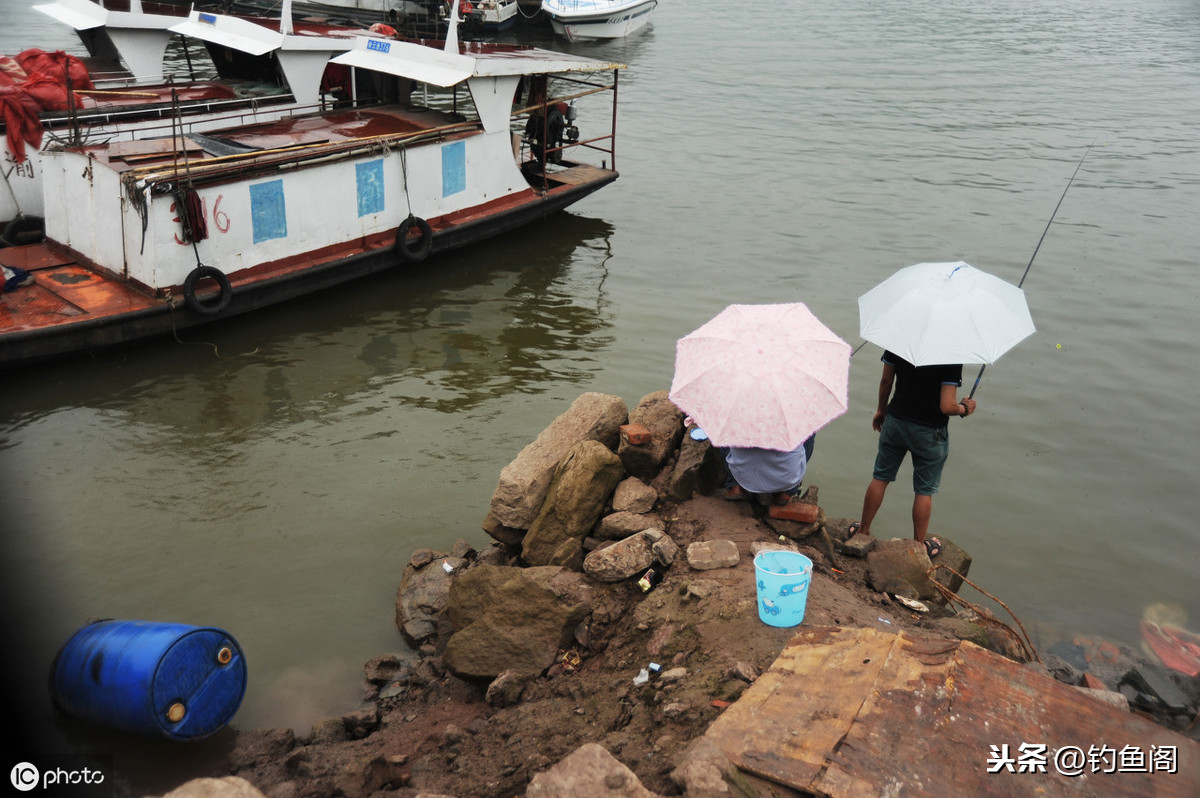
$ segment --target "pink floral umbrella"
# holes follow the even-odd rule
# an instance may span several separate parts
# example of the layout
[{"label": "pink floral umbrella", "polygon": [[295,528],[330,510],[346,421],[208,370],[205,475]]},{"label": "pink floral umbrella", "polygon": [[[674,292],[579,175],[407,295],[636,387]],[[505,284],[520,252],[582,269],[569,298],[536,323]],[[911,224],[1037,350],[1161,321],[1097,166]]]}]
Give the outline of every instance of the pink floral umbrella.
[{"label": "pink floral umbrella", "polygon": [[803,303],[757,305],[732,304],[707,323],[676,342],[675,373],[669,395],[673,403],[696,421],[715,445],[763,448],[792,451],[813,433],[848,409],[848,382],[851,347],[817,319]]}]

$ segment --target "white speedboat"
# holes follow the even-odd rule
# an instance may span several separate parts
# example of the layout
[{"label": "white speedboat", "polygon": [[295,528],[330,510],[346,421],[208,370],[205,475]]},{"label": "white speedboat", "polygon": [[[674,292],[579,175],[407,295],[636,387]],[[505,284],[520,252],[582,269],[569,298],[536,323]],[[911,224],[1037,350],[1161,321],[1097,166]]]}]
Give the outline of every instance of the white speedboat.
[{"label": "white speedboat", "polygon": [[644,27],[650,20],[650,16],[657,4],[657,0],[543,0],[541,9],[549,17],[553,31],[571,41],[617,38],[625,37]]}]

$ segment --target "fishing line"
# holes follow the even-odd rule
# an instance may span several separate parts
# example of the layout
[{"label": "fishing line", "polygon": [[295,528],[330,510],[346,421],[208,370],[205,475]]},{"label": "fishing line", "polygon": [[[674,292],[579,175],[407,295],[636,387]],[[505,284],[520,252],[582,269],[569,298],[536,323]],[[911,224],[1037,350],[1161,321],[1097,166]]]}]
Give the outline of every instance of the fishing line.
[{"label": "fishing line", "polygon": [[[1094,145],[1096,139],[1093,139],[1080,159],[1063,192],[1035,248],[1028,264],[1017,287],[1021,288],[1031,268],[1039,250],[1070,187],[1091,150]],[[975,380],[968,398],[973,399],[987,364],[983,364]]]}]

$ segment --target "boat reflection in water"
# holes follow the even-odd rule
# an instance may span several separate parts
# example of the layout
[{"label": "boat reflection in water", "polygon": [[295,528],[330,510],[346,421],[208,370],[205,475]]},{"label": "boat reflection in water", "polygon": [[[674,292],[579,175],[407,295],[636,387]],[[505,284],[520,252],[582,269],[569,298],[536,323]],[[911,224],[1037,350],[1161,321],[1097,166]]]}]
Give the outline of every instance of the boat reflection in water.
[{"label": "boat reflection in water", "polygon": [[[565,212],[552,217],[534,238],[519,232],[488,243],[480,250],[447,254],[436,273],[393,272],[282,306],[270,315],[238,318],[228,324],[183,334],[180,343],[162,341],[135,352],[100,355],[94,363],[110,362],[138,376],[131,390],[154,398],[139,403],[138,418],[158,430],[146,445],[198,448],[223,431],[239,430],[236,446],[276,433],[275,425],[336,414],[358,402],[381,396],[390,404],[450,413],[469,411],[486,402],[541,392],[545,386],[585,381],[594,371],[588,352],[611,341],[603,298],[605,243],[613,230],[607,222]],[[87,393],[98,369],[90,369],[93,375],[62,386],[62,402]],[[172,366],[161,361],[184,359]]]}]

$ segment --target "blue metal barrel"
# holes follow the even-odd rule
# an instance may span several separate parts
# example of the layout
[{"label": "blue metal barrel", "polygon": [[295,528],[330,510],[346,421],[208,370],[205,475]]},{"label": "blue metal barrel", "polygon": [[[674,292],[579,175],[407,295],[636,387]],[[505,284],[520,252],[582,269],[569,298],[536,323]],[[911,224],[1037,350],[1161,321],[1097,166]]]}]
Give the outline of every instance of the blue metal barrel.
[{"label": "blue metal barrel", "polygon": [[245,694],[247,673],[243,652],[230,634],[220,629],[181,624],[109,619],[89,624],[76,631],[58,652],[52,667],[50,683],[52,699],[63,711],[85,721],[120,730],[184,740],[199,739],[218,731],[233,718]]}]

